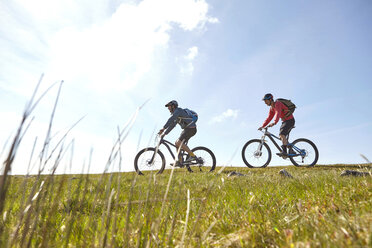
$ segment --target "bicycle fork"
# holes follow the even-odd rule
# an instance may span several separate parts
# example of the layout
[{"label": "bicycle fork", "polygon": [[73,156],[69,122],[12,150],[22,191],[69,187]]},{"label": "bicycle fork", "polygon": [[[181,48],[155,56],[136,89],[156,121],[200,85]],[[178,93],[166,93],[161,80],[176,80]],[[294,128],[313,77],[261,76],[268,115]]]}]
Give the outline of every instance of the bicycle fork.
[{"label": "bicycle fork", "polygon": [[148,162],[149,165],[153,165],[153,164],[155,160],[156,155],[159,149],[159,145],[155,147],[155,150],[151,158]]},{"label": "bicycle fork", "polygon": [[254,153],[254,156],[257,157],[261,157],[262,155],[262,149],[263,145],[265,142],[265,135],[263,135],[261,139],[261,141],[257,149]]}]

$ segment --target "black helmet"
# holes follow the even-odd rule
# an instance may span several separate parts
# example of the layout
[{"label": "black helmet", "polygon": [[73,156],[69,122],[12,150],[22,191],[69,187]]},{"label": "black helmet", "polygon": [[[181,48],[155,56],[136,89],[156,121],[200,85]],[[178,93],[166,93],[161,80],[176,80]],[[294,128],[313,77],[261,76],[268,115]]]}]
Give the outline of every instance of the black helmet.
[{"label": "black helmet", "polygon": [[170,105],[176,106],[174,107],[177,108],[178,106],[178,105],[177,101],[173,100],[169,102],[164,106],[167,107]]},{"label": "black helmet", "polygon": [[267,93],[267,95],[266,93],[262,100],[268,100],[273,99],[273,95],[271,93]]}]

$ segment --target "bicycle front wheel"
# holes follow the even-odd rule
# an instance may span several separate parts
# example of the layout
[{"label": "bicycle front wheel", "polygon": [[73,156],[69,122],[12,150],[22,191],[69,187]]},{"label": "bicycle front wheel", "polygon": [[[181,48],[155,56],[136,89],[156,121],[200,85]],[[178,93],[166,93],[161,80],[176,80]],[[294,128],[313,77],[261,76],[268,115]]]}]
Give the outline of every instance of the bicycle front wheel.
[{"label": "bicycle front wheel", "polygon": [[296,140],[290,145],[289,149],[290,159],[293,164],[298,167],[310,167],[315,165],[318,160],[319,156],[319,153],[317,148],[313,142],[307,139],[302,138]]},{"label": "bicycle front wheel", "polygon": [[193,172],[193,168],[195,170],[197,167],[199,171],[203,172],[210,172],[215,170],[216,164],[216,160],[215,156],[212,151],[205,147],[196,147],[192,149],[192,152],[196,155],[197,159],[197,161],[192,166],[188,165],[186,165],[188,171]]},{"label": "bicycle front wheel", "polygon": [[166,162],[163,153],[159,150],[155,151],[157,150],[155,148],[149,147],[150,148],[145,148],[138,152],[138,153],[135,158],[134,163],[134,167],[136,171],[139,175],[144,175],[143,171],[144,172],[146,172],[155,171],[157,175],[162,173],[165,167]]},{"label": "bicycle front wheel", "polygon": [[258,139],[253,139],[249,141],[243,146],[242,152],[242,156],[243,160],[246,165],[247,166],[251,168],[264,168],[270,163],[271,159],[271,151],[269,147],[266,143],[262,143],[262,141]]}]

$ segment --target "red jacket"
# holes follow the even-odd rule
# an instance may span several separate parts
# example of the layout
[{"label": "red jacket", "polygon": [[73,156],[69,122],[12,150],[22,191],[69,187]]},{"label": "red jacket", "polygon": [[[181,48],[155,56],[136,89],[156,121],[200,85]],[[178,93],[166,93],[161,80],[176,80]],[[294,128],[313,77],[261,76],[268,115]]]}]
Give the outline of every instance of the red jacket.
[{"label": "red jacket", "polygon": [[264,127],[269,124],[269,123],[275,115],[275,119],[274,120],[275,124],[277,124],[280,118],[284,121],[289,120],[294,118],[292,113],[290,116],[286,117],[285,116],[285,115],[288,111],[288,107],[286,106],[281,102],[277,100],[274,104],[274,107],[270,107],[270,111],[268,116],[266,120],[264,122],[262,126],[263,127]]}]

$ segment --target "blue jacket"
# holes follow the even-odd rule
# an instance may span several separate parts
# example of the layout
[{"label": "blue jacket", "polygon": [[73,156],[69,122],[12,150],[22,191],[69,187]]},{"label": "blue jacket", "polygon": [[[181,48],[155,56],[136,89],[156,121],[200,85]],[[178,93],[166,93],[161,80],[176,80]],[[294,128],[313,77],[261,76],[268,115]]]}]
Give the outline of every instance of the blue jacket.
[{"label": "blue jacket", "polygon": [[179,108],[176,108],[172,115],[168,120],[164,126],[164,129],[166,129],[165,134],[167,134],[174,128],[177,123],[181,126],[182,129],[189,128],[195,128],[196,126],[195,121],[193,121],[192,117],[189,116],[187,112],[183,109],[178,107]]}]

